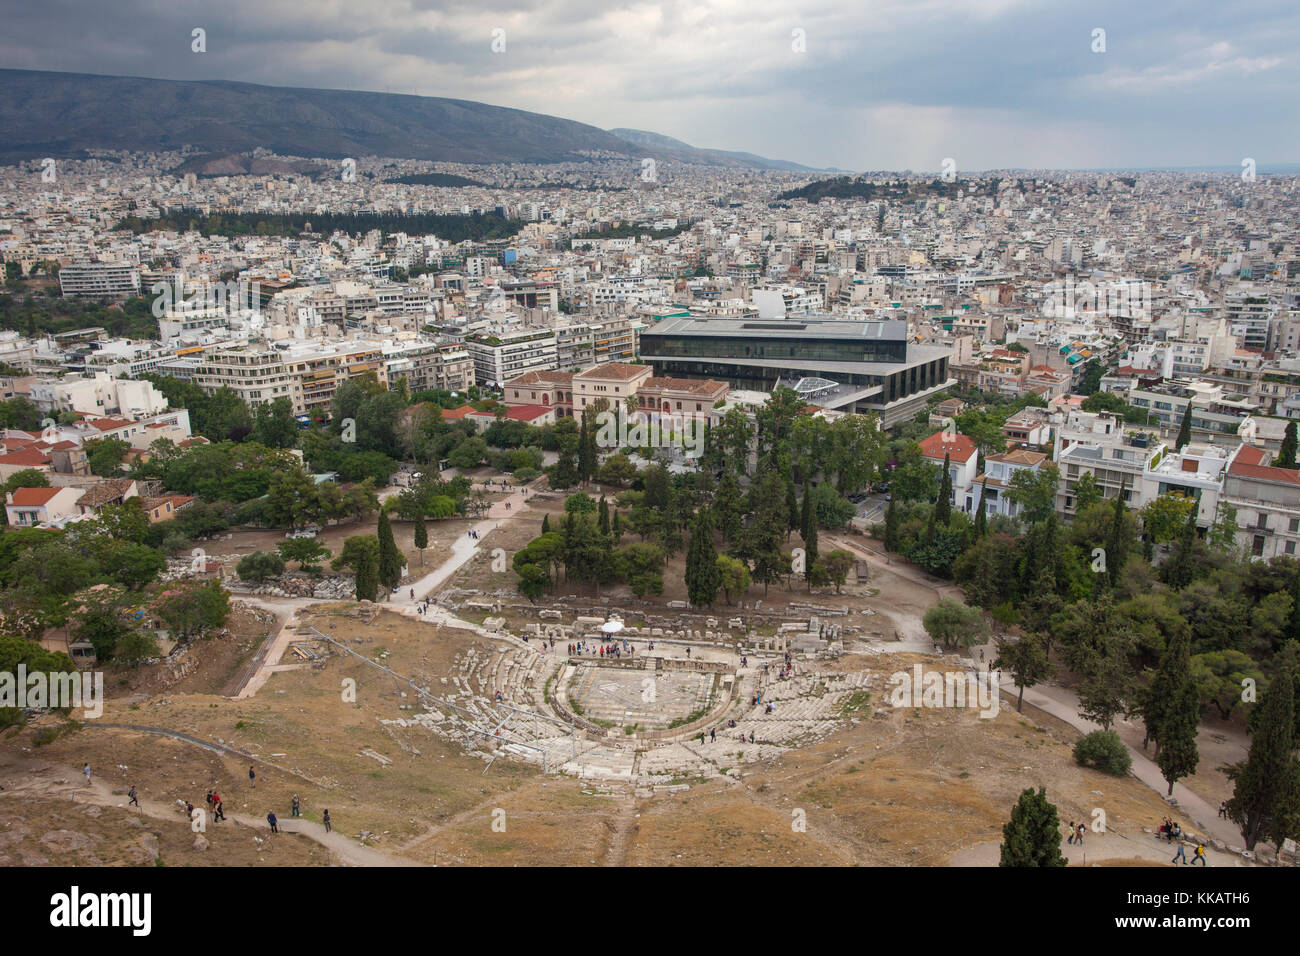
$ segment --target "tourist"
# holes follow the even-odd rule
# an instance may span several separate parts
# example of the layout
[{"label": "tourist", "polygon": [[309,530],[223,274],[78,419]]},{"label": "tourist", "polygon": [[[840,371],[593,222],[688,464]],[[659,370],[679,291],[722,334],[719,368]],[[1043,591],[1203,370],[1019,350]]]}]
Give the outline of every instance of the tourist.
[{"label": "tourist", "polygon": [[415,599],[415,593],[413,588],[411,588],[410,591],[410,598],[413,602]]},{"label": "tourist", "polygon": [[1220,818],[1227,818],[1227,814],[1226,801],[1221,801],[1218,814]]},{"label": "tourist", "polygon": [[1085,827],[1083,823],[1079,823],[1076,830],[1077,838],[1077,844],[1081,846],[1084,843]]},{"label": "tourist", "polygon": [[277,818],[274,811],[269,811],[267,815],[267,820],[270,826],[271,832],[274,834],[278,833]]},{"label": "tourist", "polygon": [[1072,845],[1074,843],[1075,833],[1075,822],[1071,820],[1068,826],[1069,835],[1067,838],[1067,843]]},{"label": "tourist", "polygon": [[139,806],[136,789],[133,784],[128,793],[129,797],[129,805]]},{"label": "tourist", "polygon": [[219,820],[225,820],[224,812],[221,799],[215,791],[212,795],[213,799],[213,819],[214,823]]},{"label": "tourist", "polygon": [[749,735],[749,742],[754,744],[755,740],[755,735],[753,731],[751,731]]},{"label": "tourist", "polygon": [[250,787],[255,789],[255,775],[254,768],[251,764],[249,768],[248,774],[250,781]]},{"label": "tourist", "polygon": [[1175,856],[1171,861],[1171,863],[1178,863],[1180,858],[1183,864],[1187,864],[1187,860],[1185,854],[1185,846],[1181,843],[1179,843]]},{"label": "tourist", "polygon": [[87,782],[87,786],[91,786],[91,769],[89,763],[86,763],[83,768],[83,773],[85,776]]},{"label": "tourist", "polygon": [[191,802],[187,801],[185,803],[185,811],[188,818],[193,819],[194,811],[194,806]]},{"label": "tourist", "polygon": [[716,742],[716,729],[710,729],[710,742]]},{"label": "tourist", "polygon": [[323,823],[327,833],[332,830],[332,825],[328,808],[323,813]]},{"label": "tourist", "polygon": [[295,818],[300,817],[300,799],[298,795],[294,794],[291,801],[291,816]]},{"label": "tourist", "polygon": [[1199,861],[1203,867],[1207,866],[1205,850],[1204,845],[1198,842],[1195,849],[1191,865],[1195,865]]}]

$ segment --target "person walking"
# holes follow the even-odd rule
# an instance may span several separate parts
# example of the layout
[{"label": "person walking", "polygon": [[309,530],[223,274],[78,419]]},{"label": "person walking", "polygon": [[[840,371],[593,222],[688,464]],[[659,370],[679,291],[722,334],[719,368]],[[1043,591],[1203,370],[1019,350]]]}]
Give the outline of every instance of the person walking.
[{"label": "person walking", "polygon": [[1204,845],[1200,843],[1198,843],[1195,849],[1191,865],[1195,865],[1199,861],[1203,867],[1207,866]]},{"label": "person walking", "polygon": [[1074,843],[1075,835],[1075,825],[1074,821],[1070,821],[1068,828],[1069,834],[1067,838],[1067,843],[1072,845]]},{"label": "person walking", "polygon": [[214,792],[213,795],[213,821],[225,820],[224,812],[220,796]]},{"label": "person walking", "polygon": [[251,764],[249,768],[248,774],[250,781],[250,787],[255,789],[255,773],[254,768]]},{"label": "person walking", "polygon": [[85,763],[83,767],[83,773],[85,776],[87,782],[87,786],[91,786],[91,769],[89,763]]},{"label": "person walking", "polygon": [[129,796],[129,805],[139,806],[136,787],[135,789],[134,784],[130,789],[128,794]]},{"label": "person walking", "polygon": [[1226,819],[1227,815],[1226,801],[1221,801],[1218,813],[1218,817]]},{"label": "person walking", "polygon": [[291,816],[295,818],[300,817],[300,799],[298,795],[294,794],[291,801]]},{"label": "person walking", "polygon": [[1175,857],[1171,861],[1171,863],[1178,863],[1181,858],[1182,864],[1187,864],[1187,861],[1185,853],[1185,845],[1180,842],[1178,845]]},{"label": "person walking", "polygon": [[269,811],[267,815],[267,820],[270,826],[271,832],[274,834],[278,834],[278,822],[274,811]]},{"label": "person walking", "polygon": [[1077,845],[1083,845],[1085,832],[1085,827],[1083,823],[1078,823],[1076,830],[1076,841]]},{"label": "person walking", "polygon": [[323,822],[326,832],[331,832],[332,828],[332,825],[328,808],[323,813]]}]

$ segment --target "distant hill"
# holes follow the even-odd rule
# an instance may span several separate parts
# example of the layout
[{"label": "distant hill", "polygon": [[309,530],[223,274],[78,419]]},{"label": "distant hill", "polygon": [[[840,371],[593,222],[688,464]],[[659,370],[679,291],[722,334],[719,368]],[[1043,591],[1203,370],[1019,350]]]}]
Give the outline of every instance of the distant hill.
[{"label": "distant hill", "polygon": [[698,148],[671,137],[647,131],[627,128],[615,128],[607,131],[630,144],[657,151],[681,162],[721,166],[735,166],[758,169],[803,172],[816,172],[814,168],[788,161],[768,159],[751,153],[725,150]]},{"label": "distant hill", "polygon": [[194,147],[202,154],[188,159],[180,171],[210,176],[287,172],[318,173],[317,166],[246,156],[259,147],[281,155],[328,158],[376,156],[467,163],[530,162],[541,163],[573,162],[593,158],[656,159],[742,168],[804,170],[808,168],[742,153],[698,149],[659,134],[624,129],[612,131],[552,116],[462,100],[401,94],[265,86],[231,81],[184,81],[69,73],[0,69],[0,164],[45,157],[79,157],[94,149],[157,151]]},{"label": "distant hill", "polygon": [[8,162],[41,157],[77,155],[88,149],[158,151],[190,146],[219,157],[264,148],[282,155],[331,158],[368,155],[466,163],[581,161],[594,153],[635,158],[625,141],[593,126],[551,116],[461,100],[398,94],[274,87],[227,81],[183,81],[0,69],[0,160]]}]

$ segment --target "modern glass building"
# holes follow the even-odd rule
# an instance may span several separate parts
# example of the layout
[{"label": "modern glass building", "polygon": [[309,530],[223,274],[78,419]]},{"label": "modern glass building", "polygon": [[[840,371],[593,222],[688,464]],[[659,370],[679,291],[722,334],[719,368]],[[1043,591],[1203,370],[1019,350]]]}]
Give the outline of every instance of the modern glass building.
[{"label": "modern glass building", "polygon": [[916,415],[929,395],[952,384],[947,372],[950,348],[909,344],[906,322],[849,320],[840,318],[799,316],[778,320],[701,317],[669,317],[641,334],[641,358],[654,366],[658,376],[725,380],[733,389],[769,391],[779,383],[789,384],[801,378],[830,380],[837,388],[819,390],[815,404],[848,412],[877,412],[885,428]]}]

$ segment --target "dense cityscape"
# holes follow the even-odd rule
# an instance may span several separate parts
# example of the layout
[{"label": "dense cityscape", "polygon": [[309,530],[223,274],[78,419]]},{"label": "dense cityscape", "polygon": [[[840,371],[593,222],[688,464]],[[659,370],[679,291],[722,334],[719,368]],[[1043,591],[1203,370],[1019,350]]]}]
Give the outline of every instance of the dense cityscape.
[{"label": "dense cityscape", "polygon": [[[1246,156],[1236,165],[968,169],[938,154],[927,169],[851,171],[692,145],[663,135],[420,95],[0,69],[8,99],[47,83],[51,105],[0,108],[0,484],[0,864],[10,867],[778,866],[1199,868],[1236,877],[1296,865],[1300,810],[1300,171]],[[1182,922],[1131,925],[1250,927],[1248,899],[1223,893]],[[51,901],[53,927],[109,925],[75,886]],[[1118,881],[1128,900],[1102,904],[1105,926],[1179,902]],[[226,149],[206,110],[258,116],[283,107],[282,129],[233,127]],[[123,103],[122,133],[101,130],[104,95]]]}]

